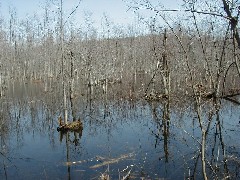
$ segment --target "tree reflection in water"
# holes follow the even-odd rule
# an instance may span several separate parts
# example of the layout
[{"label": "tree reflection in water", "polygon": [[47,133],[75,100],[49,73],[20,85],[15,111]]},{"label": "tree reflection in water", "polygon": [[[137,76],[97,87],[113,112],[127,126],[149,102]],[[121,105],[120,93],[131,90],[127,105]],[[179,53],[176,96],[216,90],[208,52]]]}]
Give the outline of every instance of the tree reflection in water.
[{"label": "tree reflection in water", "polygon": [[[70,106],[74,106],[74,116],[82,117],[84,132],[57,132],[57,118],[60,113],[61,101],[55,94],[49,95],[40,93],[22,98],[23,89],[18,97],[15,91],[14,97],[1,101],[1,107],[5,108],[0,113],[1,122],[0,127],[1,148],[0,153],[1,165],[0,179],[14,179],[18,177],[22,179],[32,179],[42,177],[77,179],[81,178],[85,179],[98,178],[104,174],[113,180],[125,177],[136,178],[196,179],[202,179],[202,159],[205,163],[206,169],[206,175],[208,179],[225,179],[223,178],[239,179],[240,156],[239,131],[239,107],[221,101],[221,108],[217,109],[209,102],[201,106],[201,115],[203,124],[206,131],[203,136],[193,104],[182,106],[173,105],[169,106],[168,101],[154,101],[148,102],[141,100],[137,101],[133,99],[111,100],[106,95],[101,99],[97,99],[94,93],[87,97],[83,96],[79,99],[75,99]],[[204,149],[202,145],[203,137],[205,141]],[[204,160],[202,156],[203,149],[205,154]]]},{"label": "tree reflection in water", "polygon": [[[239,139],[230,132],[239,132],[239,130],[231,125],[232,129],[229,131],[229,124],[233,124],[237,124],[237,118],[233,118],[231,122],[226,123],[228,115],[234,113],[232,112],[225,113],[230,109],[225,103],[227,102],[222,102],[222,109],[206,104],[202,108],[201,112],[203,113],[201,117],[202,125],[204,124],[206,131],[202,131],[198,123],[195,122],[198,118],[192,114],[193,122],[194,122],[191,126],[188,122],[183,121],[181,125],[180,118],[178,122],[174,120],[170,120],[170,115],[168,107],[166,103],[157,104],[155,101],[150,103],[153,120],[155,124],[155,128],[151,131],[153,136],[155,137],[155,148],[159,149],[163,149],[164,156],[160,155],[159,160],[165,159],[166,167],[169,167],[172,161],[177,165],[178,163],[174,157],[177,152],[183,159],[184,164],[179,165],[184,167],[184,179],[195,179],[204,178],[204,173],[205,173],[207,179],[226,179],[230,178],[235,179],[239,178],[239,172],[238,168],[240,168],[239,153],[233,154],[228,150],[233,148],[239,150],[239,143],[231,145],[229,147],[229,142],[225,142],[225,137],[236,139]],[[181,148],[177,150],[173,148],[176,138],[177,139],[187,146],[184,148],[179,145],[174,148]],[[191,117],[188,115],[187,121],[190,121]],[[190,126],[194,130],[190,133]],[[205,171],[200,174],[202,168]],[[189,138],[184,138],[186,134]],[[172,111],[174,118],[176,116]],[[185,108],[185,116],[187,112]],[[178,134],[182,133],[182,137]],[[185,153],[181,151],[185,149]],[[176,177],[174,175],[169,177]],[[167,168],[168,174],[169,168]],[[174,173],[175,170],[171,171]],[[204,154],[204,157],[201,155]]]},{"label": "tree reflection in water", "polygon": [[[71,164],[74,164],[74,162],[71,162],[71,157],[70,146],[72,145],[76,146],[74,147],[80,146],[80,140],[82,136],[82,130],[79,132],[69,132],[71,131],[63,132],[60,131],[59,133],[60,135],[60,142],[63,142],[63,138],[65,137],[66,147],[66,160],[68,176],[68,179],[71,179]],[[73,139],[71,139],[70,135],[73,134]]]}]

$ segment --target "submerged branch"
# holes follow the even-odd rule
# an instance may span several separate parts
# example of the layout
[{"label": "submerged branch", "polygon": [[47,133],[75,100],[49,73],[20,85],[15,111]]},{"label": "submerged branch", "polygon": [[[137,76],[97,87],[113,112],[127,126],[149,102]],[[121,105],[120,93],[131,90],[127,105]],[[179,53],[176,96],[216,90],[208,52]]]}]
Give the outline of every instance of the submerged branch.
[{"label": "submerged branch", "polygon": [[223,97],[223,99],[227,100],[235,104],[240,105],[240,102],[231,98],[226,96],[227,97]]},{"label": "submerged branch", "polygon": [[132,153],[128,153],[130,154],[121,155],[120,157],[112,159],[107,160],[99,164],[97,164],[93,166],[89,167],[93,169],[101,167],[109,164],[113,164],[119,162],[121,160],[122,160],[133,157],[134,154]]},{"label": "submerged branch", "polygon": [[202,149],[201,147],[202,151],[201,149],[201,155],[202,167],[202,171],[204,178],[204,180],[207,180],[208,179],[206,173],[206,169],[205,154],[205,148],[206,134],[205,130],[202,130]]}]

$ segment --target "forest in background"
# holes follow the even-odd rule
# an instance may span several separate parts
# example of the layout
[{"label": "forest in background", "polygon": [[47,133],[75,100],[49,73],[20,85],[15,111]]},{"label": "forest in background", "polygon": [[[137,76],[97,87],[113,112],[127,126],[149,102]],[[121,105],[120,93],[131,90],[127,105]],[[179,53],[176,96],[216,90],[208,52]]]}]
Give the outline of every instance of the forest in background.
[{"label": "forest in background", "polygon": [[[80,27],[74,26],[74,22],[64,13],[62,6],[58,13],[53,15],[46,5],[45,13],[43,17],[36,16],[22,20],[18,19],[16,11],[10,11],[9,19],[1,19],[0,38],[0,48],[1,95],[3,95],[9,81],[32,81],[45,83],[45,91],[50,90],[49,81],[69,81],[73,90],[80,84],[92,86],[118,83],[122,83],[127,90],[128,94],[136,93],[142,97],[148,93],[166,93],[167,83],[172,95],[193,95],[199,92],[206,95],[216,94],[220,96],[226,94],[235,94],[239,92],[239,52],[237,42],[234,37],[236,33],[232,23],[231,18],[237,10],[237,3],[227,2],[232,14],[223,15],[224,11],[221,4],[212,1],[219,10],[219,14],[212,10],[198,12],[194,8],[200,6],[202,2],[183,1],[186,10],[189,14],[189,19],[180,21],[170,24],[167,19],[167,15],[160,14],[161,10],[156,9],[149,1],[140,1],[129,7],[136,11],[140,7],[150,11],[156,12],[156,16],[147,22],[140,18],[134,24],[127,27],[119,27],[110,21],[108,17],[104,15],[105,21],[102,25],[103,31],[99,31],[95,28],[91,19],[91,13],[86,13],[85,21]],[[147,24],[144,29],[140,29],[143,23]],[[198,19],[201,15],[205,16]]]},{"label": "forest in background", "polygon": [[[189,132],[183,127],[179,127],[185,134],[177,134],[178,138],[187,136],[194,141],[192,147],[196,148],[192,156],[187,153],[191,160],[197,159],[195,166],[189,176],[195,178],[200,165],[202,172],[201,179],[214,179],[233,177],[238,177],[239,155],[227,150],[231,146],[223,143],[222,131],[232,132],[232,129],[223,129],[222,110],[226,103],[222,103],[223,97],[228,102],[239,105],[240,83],[239,56],[240,38],[238,32],[238,19],[240,10],[238,1],[215,0],[209,1],[183,0],[183,12],[176,21],[172,21],[170,14],[179,10],[164,9],[160,6],[154,5],[148,0],[133,1],[129,4],[129,10],[136,12],[136,22],[126,27],[115,25],[105,14],[101,32],[95,28],[90,13],[86,13],[85,21],[78,27],[72,18],[73,14],[64,14],[63,0],[59,0],[59,11],[52,13],[46,4],[45,12],[42,17],[35,16],[20,20],[15,10],[10,10],[9,19],[1,19],[0,24],[0,101],[1,105],[0,118],[1,154],[5,158],[8,151],[4,148],[11,131],[16,132],[16,138],[21,137],[21,132],[40,126],[54,133],[58,120],[64,119],[64,124],[60,121],[59,126],[60,142],[66,134],[66,147],[70,146],[67,139],[70,132],[63,128],[75,121],[82,124],[79,138],[81,138],[84,127],[97,125],[94,131],[103,125],[109,133],[115,123],[110,117],[116,109],[125,114],[132,108],[131,117],[137,115],[138,104],[148,104],[154,121],[154,129],[152,133],[158,142],[162,141],[166,159],[168,159],[168,147],[172,128],[182,120],[181,116],[190,110],[194,115],[185,120],[196,125],[199,136]],[[153,12],[154,16],[149,19],[141,18],[138,13],[139,9]],[[177,114],[180,119],[174,117],[174,111],[179,111],[175,107],[176,101],[181,109]],[[233,167],[235,174],[228,170],[228,165],[235,161]],[[234,139],[229,139],[234,143],[233,147],[238,150],[239,146]],[[187,109],[182,102],[190,99]],[[215,143],[211,142],[212,134],[215,134]],[[238,123],[229,118],[236,128]],[[113,120],[122,121],[121,117]],[[185,144],[185,139],[182,139],[181,144]],[[221,143],[216,143],[217,137]],[[134,101],[145,99],[148,101]],[[233,130],[237,135],[238,131]],[[6,173],[5,164],[3,164]],[[213,147],[217,144],[217,148]]]}]

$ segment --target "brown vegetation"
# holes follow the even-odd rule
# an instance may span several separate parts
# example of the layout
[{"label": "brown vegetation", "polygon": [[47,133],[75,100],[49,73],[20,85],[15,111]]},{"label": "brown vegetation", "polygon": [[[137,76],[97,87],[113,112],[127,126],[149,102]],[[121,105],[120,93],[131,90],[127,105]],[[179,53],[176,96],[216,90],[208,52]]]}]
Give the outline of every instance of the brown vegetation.
[{"label": "brown vegetation", "polygon": [[[14,87],[14,83],[32,83],[42,88],[52,99],[45,99],[52,107],[60,104],[58,132],[76,131],[82,133],[83,125],[80,119],[76,120],[78,110],[75,102],[80,99],[87,102],[89,109],[91,107],[93,100],[103,102],[104,106],[104,118],[109,114],[106,101],[113,100],[121,101],[126,100],[133,102],[140,99],[144,99],[153,103],[155,101],[162,102],[163,107],[162,122],[162,127],[164,139],[164,150],[168,158],[168,141],[170,121],[170,109],[172,105],[190,99],[194,103],[194,107],[201,132],[201,139],[199,151],[199,155],[202,165],[203,178],[208,180],[206,147],[208,132],[213,116],[219,121],[220,98],[239,104],[238,99],[233,99],[240,94],[240,72],[239,67],[240,43],[237,25],[239,13],[238,7],[233,3],[223,0],[219,7],[219,12],[199,12],[194,8],[201,5],[201,1],[184,1],[186,9],[192,19],[192,25],[180,24],[170,24],[162,13],[147,0],[139,3],[132,9],[138,10],[139,6],[143,9],[154,11],[166,24],[165,28],[159,29],[155,21],[150,23],[149,33],[137,34],[137,27],[132,26],[128,29],[122,29],[120,35],[115,25],[107,26],[108,32],[98,33],[88,19],[85,23],[87,27],[87,31],[79,31],[78,27],[67,28],[64,18],[62,3],[57,19],[49,19],[49,12],[41,19],[27,19],[20,23],[14,13],[11,14],[6,28],[0,23],[0,86],[0,98],[4,97],[6,88]],[[124,156],[99,165],[100,166],[113,163],[125,158]],[[205,118],[204,104],[211,104],[212,107],[205,111],[209,118]],[[208,15],[207,18],[196,18],[200,14]],[[71,114],[72,122],[69,122],[68,114]],[[25,85],[23,91],[19,90],[23,97]],[[153,107],[153,115],[157,109]],[[212,20],[208,21],[210,16]],[[222,18],[220,22],[218,18]],[[50,96],[58,96],[56,98]]]},{"label": "brown vegetation", "polygon": [[76,120],[78,121],[68,122],[66,125],[63,121],[61,116],[58,118],[59,126],[57,129],[58,131],[65,132],[70,131],[81,132],[83,129],[83,125],[80,119]]}]

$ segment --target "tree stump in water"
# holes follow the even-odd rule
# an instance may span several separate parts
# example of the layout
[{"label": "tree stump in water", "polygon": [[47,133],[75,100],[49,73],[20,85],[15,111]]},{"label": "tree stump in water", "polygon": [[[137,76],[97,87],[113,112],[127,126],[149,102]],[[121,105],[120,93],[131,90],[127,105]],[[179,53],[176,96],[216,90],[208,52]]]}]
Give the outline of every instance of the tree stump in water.
[{"label": "tree stump in water", "polygon": [[65,125],[61,117],[58,118],[59,128],[58,126],[57,131],[65,132],[70,131],[79,132],[83,130],[83,125],[80,119],[79,119],[76,121],[70,122],[66,124]]}]

